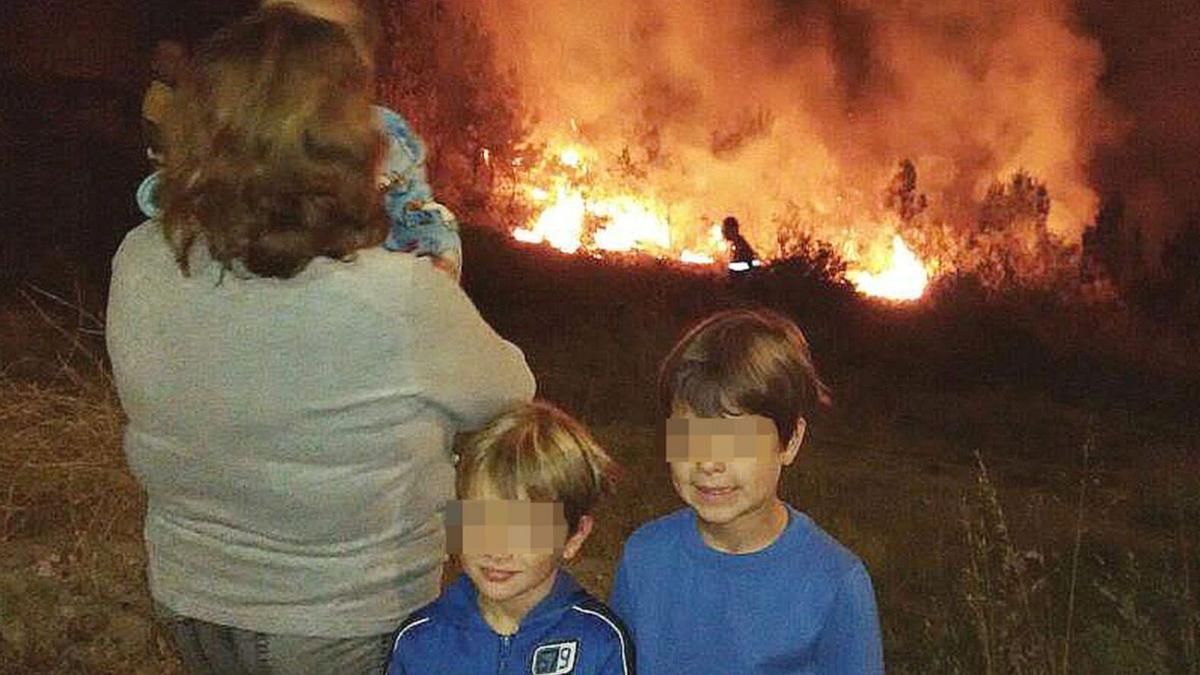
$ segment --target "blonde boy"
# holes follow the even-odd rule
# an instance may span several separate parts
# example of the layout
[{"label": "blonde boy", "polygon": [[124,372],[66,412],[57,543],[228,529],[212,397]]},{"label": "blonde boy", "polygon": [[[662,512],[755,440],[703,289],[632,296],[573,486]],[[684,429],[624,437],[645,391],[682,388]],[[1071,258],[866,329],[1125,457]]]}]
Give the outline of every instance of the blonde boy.
[{"label": "blonde boy", "polygon": [[605,605],[584,591],[561,566],[576,556],[593,528],[592,510],[599,497],[608,490],[612,461],[579,423],[549,404],[535,401],[496,419],[474,437],[458,463],[458,501],[452,505],[446,519],[449,548],[459,555],[464,572],[435,602],[411,615],[398,629],[388,675],[440,674],[627,675],[633,673],[632,643],[622,624]]},{"label": "blonde boy", "polygon": [[805,515],[777,497],[781,471],[796,460],[811,415],[826,397],[802,332],[788,320],[771,312],[738,310],[713,315],[688,332],[666,358],[660,373],[659,397],[666,420],[666,453],[674,488],[688,507],[640,527],[626,542],[611,597],[613,607],[632,629],[642,675],[791,674],[872,675],[883,672],[879,630],[871,582],[861,562]]}]

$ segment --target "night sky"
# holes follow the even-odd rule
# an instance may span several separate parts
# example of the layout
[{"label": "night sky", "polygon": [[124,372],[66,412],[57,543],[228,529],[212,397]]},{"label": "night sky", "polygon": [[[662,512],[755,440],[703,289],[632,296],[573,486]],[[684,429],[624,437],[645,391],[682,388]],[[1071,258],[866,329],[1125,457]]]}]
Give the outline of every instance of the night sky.
[{"label": "night sky", "polygon": [[1094,161],[1094,181],[1103,190],[1123,191],[1127,200],[1145,208],[1147,219],[1172,224],[1200,211],[1200,8],[1196,0],[1093,0],[1079,3],[1085,30],[1099,39],[1107,62],[1102,86],[1125,117],[1125,134],[1120,142],[1102,151]]}]

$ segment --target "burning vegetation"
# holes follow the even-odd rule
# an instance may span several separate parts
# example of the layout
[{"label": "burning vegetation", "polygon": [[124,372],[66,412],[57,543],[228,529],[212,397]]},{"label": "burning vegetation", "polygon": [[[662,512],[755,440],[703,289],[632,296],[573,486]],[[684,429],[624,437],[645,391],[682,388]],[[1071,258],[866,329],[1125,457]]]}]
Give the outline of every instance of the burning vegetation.
[{"label": "burning vegetation", "polygon": [[842,4],[747,0],[697,8],[663,1],[612,0],[596,3],[507,1],[503,2],[390,3],[388,23],[401,50],[382,59],[381,96],[414,119],[432,147],[431,174],[445,200],[470,220],[496,223],[519,240],[590,256],[632,251],[689,265],[723,265],[729,257],[718,223],[729,214],[739,217],[746,239],[769,264],[816,248],[838,258],[830,268],[865,294],[897,299],[918,299],[932,280],[950,274],[974,274],[985,286],[1044,285],[1078,273],[1078,241],[1099,203],[1085,176],[1092,145],[1106,138],[1105,105],[1096,88],[1102,59],[1097,45],[1077,32],[1066,0],[1038,3],[957,1],[899,7],[881,0]]},{"label": "burning vegetation", "polygon": [[[537,244],[544,243],[566,253],[640,252],[693,265],[727,264],[734,272],[750,272],[752,263],[730,259],[730,247],[719,225],[709,219],[695,223],[673,223],[670,205],[656,198],[652,187],[636,185],[628,169],[628,155],[624,156],[626,175],[607,178],[591,164],[596,152],[576,144],[565,144],[559,149],[552,149],[527,171],[513,173],[521,178],[509,188],[527,200],[534,210],[527,223],[512,230],[513,237],[520,241]],[[930,270],[905,243],[899,233],[892,236],[892,249],[860,262],[854,239],[847,240],[842,257],[856,262],[846,271],[846,278],[867,295],[896,300],[914,300],[920,298],[929,282]],[[777,240],[771,258],[785,257],[783,244]],[[697,240],[694,231],[708,234]]]}]

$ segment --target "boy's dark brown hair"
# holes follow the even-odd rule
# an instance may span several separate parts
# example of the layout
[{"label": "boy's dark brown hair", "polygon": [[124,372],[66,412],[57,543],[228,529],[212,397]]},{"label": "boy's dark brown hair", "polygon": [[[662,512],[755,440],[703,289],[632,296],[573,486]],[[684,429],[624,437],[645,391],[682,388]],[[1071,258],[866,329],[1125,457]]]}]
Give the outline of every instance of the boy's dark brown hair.
[{"label": "boy's dark brown hair", "polygon": [[255,276],[291,278],[317,256],[345,260],[358,250],[382,244],[387,227],[375,182],[383,145],[370,104],[373,77],[344,30],[335,24],[282,6],[265,8],[219,31],[198,54],[193,74],[180,88],[166,123],[167,151],[159,195],[164,229],[181,269],[188,274],[191,248],[200,242],[226,270],[239,266]]},{"label": "boy's dark brown hair", "polygon": [[661,366],[658,383],[659,404],[664,417],[670,416],[683,406],[701,418],[754,414],[769,418],[775,425],[782,447],[787,447],[800,419],[810,419],[818,407],[830,403],[829,391],[817,373],[806,338],[795,324],[779,314],[766,310],[730,310],[712,315],[691,328],[674,347]]},{"label": "boy's dark brown hair", "polygon": [[611,491],[615,474],[615,463],[581,424],[555,406],[542,401],[535,401],[521,406],[496,418],[470,439],[457,464],[457,491],[460,499],[468,498],[482,480],[505,499],[517,499],[521,490],[533,502],[562,502],[569,535],[575,532],[582,516],[590,513],[601,497]]}]

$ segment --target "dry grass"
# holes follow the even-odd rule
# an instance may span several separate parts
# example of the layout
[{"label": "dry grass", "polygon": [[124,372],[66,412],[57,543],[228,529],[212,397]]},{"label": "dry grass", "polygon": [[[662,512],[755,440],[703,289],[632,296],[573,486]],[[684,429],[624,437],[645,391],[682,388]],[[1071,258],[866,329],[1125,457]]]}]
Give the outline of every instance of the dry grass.
[{"label": "dry grass", "polygon": [[[857,433],[840,425],[814,436],[798,466],[785,479],[783,495],[809,513],[868,562],[879,594],[890,671],[904,673],[1048,673],[1195,672],[1196,605],[1191,588],[1198,488],[1193,463],[1150,462],[1131,474],[1063,470],[1053,479],[1030,484],[1020,462],[999,462],[999,471],[892,446],[874,428]],[[123,417],[108,383],[44,385],[5,378],[0,385],[0,515],[0,673],[177,673],[178,665],[151,618],[140,533],[142,498],[123,461],[119,443]],[[677,506],[650,427],[609,423],[595,430],[627,469],[623,490],[598,513],[600,526],[575,571],[588,588],[605,595],[622,540],[638,525]],[[1070,660],[1061,657],[1069,612],[1078,613]],[[1077,500],[1081,483],[1090,486],[1086,505]],[[1070,587],[1077,581],[1078,602],[1070,600]],[[1153,529],[1138,520],[1159,519]],[[1083,554],[1073,554],[1078,536]]]},{"label": "dry grass", "polygon": [[[1200,541],[1200,467],[1195,440],[1200,424],[1169,406],[1159,409],[1118,383],[1076,392],[1045,388],[1053,369],[1028,381],[1017,357],[1004,356],[1022,339],[993,335],[994,321],[979,328],[946,309],[943,318],[851,311],[833,300],[802,317],[839,393],[839,407],[816,424],[798,465],[786,474],[781,493],[865,559],[879,598],[889,673],[1060,673],[1197,672],[1196,542]],[[176,673],[178,666],[150,617],[140,531],[143,500],[120,453],[121,413],[107,375],[97,333],[100,317],[79,310],[81,293],[48,293],[28,286],[19,308],[0,308],[0,673]],[[526,350],[545,394],[594,425],[597,435],[626,467],[627,482],[605,506],[575,572],[585,585],[604,596],[624,538],[641,523],[677,507],[655,440],[650,386],[655,365],[682,325],[726,302],[720,283],[657,269],[608,269],[601,263],[552,258],[495,244],[472,267],[480,279],[476,298],[485,315]],[[1076,466],[1084,439],[1094,438],[1090,467]],[[977,449],[988,461],[985,475],[972,459]],[[1071,373],[1095,371],[1088,361]]]},{"label": "dry grass", "polygon": [[0,673],[178,673],[174,656],[151,619],[144,575],[145,557],[141,537],[143,497],[125,465],[120,443],[124,419],[107,371],[101,340],[102,318],[86,310],[80,295],[71,299],[32,285],[19,289],[24,302],[4,308],[6,331],[0,331],[0,512]]},{"label": "dry grass", "polygon": [[0,593],[0,673],[171,673],[173,658],[149,618],[150,607],[144,581],[144,556],[140,533],[142,497],[124,465],[119,444],[123,418],[112,391],[102,384],[82,387],[50,386],[0,379],[0,462]]}]

